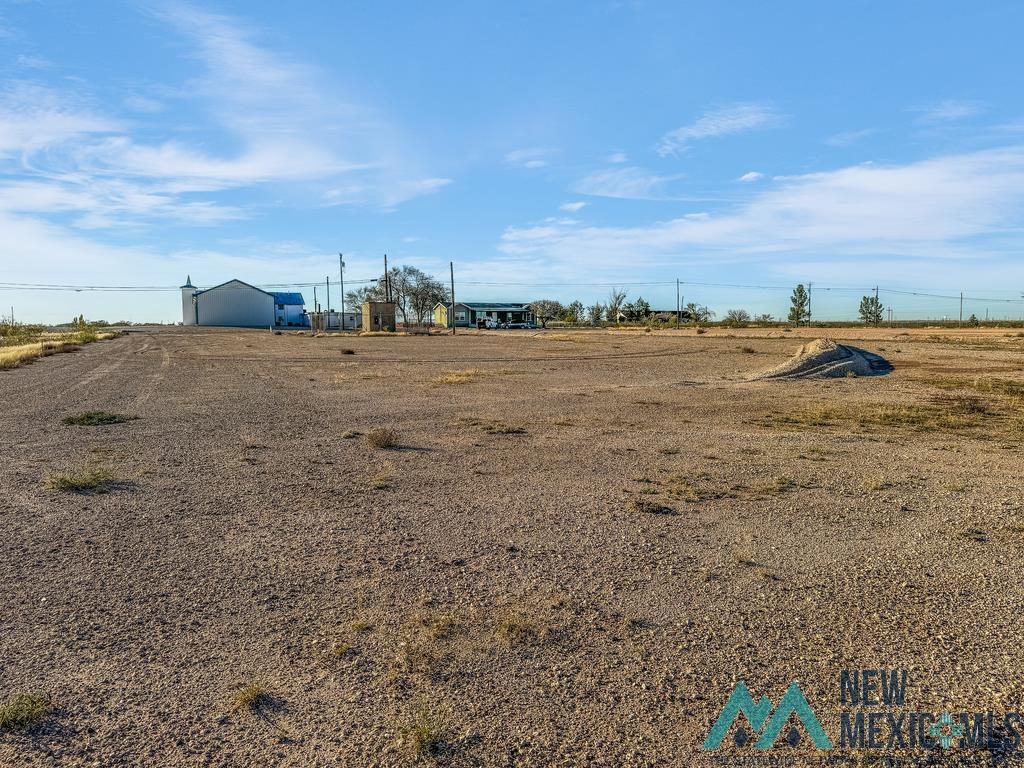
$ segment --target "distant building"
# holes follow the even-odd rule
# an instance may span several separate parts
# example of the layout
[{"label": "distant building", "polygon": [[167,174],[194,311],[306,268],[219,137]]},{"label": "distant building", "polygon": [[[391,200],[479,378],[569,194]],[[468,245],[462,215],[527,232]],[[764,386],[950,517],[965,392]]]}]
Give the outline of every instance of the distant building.
[{"label": "distant building", "polygon": [[[454,310],[456,327],[475,327],[489,319],[499,324],[514,323],[536,324],[536,317],[529,305],[524,303],[478,302],[456,302]],[[433,317],[435,324],[449,327],[448,314],[450,303],[439,303],[434,306]]]},{"label": "distant building", "polygon": [[243,327],[308,327],[309,321],[304,309],[304,300],[302,294],[297,292],[268,292],[236,279],[228,281],[212,288],[201,290],[192,285],[189,277],[181,288],[182,298],[183,325]]}]

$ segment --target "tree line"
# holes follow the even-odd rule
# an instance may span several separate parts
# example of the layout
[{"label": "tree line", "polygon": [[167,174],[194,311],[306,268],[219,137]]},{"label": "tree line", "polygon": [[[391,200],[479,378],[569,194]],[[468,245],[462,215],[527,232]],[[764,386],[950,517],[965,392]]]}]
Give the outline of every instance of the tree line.
[{"label": "tree line", "polygon": [[[431,321],[434,307],[451,299],[448,287],[440,280],[415,267],[406,265],[394,267],[371,284],[345,292],[345,300],[353,308],[367,301],[384,301],[389,283],[396,311],[405,324],[425,324]],[[649,302],[640,296],[630,301],[628,289],[612,288],[605,300],[586,305],[578,299],[566,304],[553,299],[541,298],[528,303],[542,327],[552,321],[579,324],[599,325],[604,322],[646,322],[655,314]],[[811,323],[811,296],[804,284],[798,284],[792,292],[787,320],[798,325]],[[752,324],[767,324],[777,322],[770,313],[752,315],[744,309],[729,309],[721,321],[723,325],[736,327]],[[883,321],[885,308],[876,294],[862,297],[859,308],[860,321],[870,325],[880,325]],[[681,321],[700,324],[714,321],[716,313],[705,306],[690,301],[681,311]],[[972,315],[968,322],[976,325],[979,321]]]}]

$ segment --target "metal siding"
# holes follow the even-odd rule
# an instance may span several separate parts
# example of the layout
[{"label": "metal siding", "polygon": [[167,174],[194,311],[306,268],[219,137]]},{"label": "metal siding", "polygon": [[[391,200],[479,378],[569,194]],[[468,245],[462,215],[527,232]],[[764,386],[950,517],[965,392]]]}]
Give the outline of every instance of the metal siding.
[{"label": "metal siding", "polygon": [[274,325],[274,301],[271,295],[237,281],[232,281],[223,285],[203,292],[197,296],[198,306],[198,324],[213,326],[266,327]]}]

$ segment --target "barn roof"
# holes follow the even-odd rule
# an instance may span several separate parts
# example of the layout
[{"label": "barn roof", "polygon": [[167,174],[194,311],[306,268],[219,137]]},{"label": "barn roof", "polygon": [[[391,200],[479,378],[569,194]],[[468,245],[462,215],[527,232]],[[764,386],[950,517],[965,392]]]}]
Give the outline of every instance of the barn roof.
[{"label": "barn roof", "polygon": [[304,300],[303,295],[299,292],[271,292],[271,294],[274,298],[276,304],[304,306]]}]

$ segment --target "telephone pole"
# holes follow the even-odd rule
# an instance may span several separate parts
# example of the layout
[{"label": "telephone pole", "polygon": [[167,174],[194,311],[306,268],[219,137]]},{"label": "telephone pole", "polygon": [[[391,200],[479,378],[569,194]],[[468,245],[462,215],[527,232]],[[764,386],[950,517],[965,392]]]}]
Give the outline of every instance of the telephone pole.
[{"label": "telephone pole", "polygon": [[341,289],[341,330],[345,331],[345,304],[344,281],[344,267],[343,254],[339,252],[340,291]]},{"label": "telephone pole", "polygon": [[330,313],[330,292],[329,275],[326,278],[327,302],[327,312]]},{"label": "telephone pole", "polygon": [[811,292],[813,283],[808,281],[808,293],[807,316],[807,324],[810,328],[812,315],[811,310]]},{"label": "telephone pole", "polygon": [[451,308],[450,317],[452,333],[453,337],[456,333],[455,314],[455,290],[454,277],[453,262],[450,261],[451,296]]},{"label": "telephone pole", "polygon": [[960,303],[959,316],[958,327],[962,327],[963,319],[963,293],[961,290],[960,295]]},{"label": "telephone pole", "polygon": [[678,278],[676,280],[677,308],[677,327],[681,321],[681,307],[680,286],[680,282]]}]

